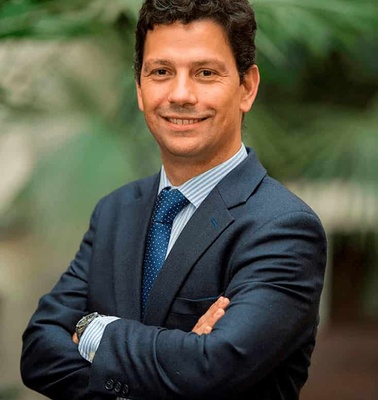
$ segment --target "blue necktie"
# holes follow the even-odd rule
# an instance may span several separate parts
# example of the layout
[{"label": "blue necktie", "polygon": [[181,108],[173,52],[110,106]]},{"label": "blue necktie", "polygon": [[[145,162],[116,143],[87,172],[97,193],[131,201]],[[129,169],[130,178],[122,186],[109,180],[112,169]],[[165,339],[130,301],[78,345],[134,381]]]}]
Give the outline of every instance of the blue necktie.
[{"label": "blue necktie", "polygon": [[173,221],[176,216],[189,202],[183,194],[178,189],[169,190],[169,188],[165,188],[160,193],[157,199],[153,213],[147,237],[143,268],[142,306],[142,313],[144,313],[148,298],[155,280],[165,260],[171,232]]}]

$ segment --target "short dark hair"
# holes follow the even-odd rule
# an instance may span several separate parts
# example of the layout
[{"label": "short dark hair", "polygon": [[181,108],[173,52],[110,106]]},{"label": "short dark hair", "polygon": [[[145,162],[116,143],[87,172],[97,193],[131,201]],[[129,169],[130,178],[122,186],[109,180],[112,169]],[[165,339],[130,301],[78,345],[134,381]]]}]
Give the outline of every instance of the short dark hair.
[{"label": "short dark hair", "polygon": [[255,36],[257,28],[254,11],[247,0],[145,0],[140,10],[136,31],[136,39],[134,61],[134,69],[137,82],[140,83],[141,70],[143,61],[144,50],[144,46],[148,30],[153,30],[155,25],[168,25],[178,22],[186,24],[199,20],[211,20],[219,24],[224,30],[227,36],[234,55],[240,79],[242,83],[245,75],[251,66],[255,64]]}]

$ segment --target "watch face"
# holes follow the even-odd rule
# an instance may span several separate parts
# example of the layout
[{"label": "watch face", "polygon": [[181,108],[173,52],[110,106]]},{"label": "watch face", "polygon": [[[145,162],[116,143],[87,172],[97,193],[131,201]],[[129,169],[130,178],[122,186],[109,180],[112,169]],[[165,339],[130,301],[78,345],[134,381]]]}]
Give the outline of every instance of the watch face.
[{"label": "watch face", "polygon": [[85,330],[88,325],[96,318],[100,316],[101,315],[96,312],[94,312],[83,317],[79,320],[76,326],[75,331],[79,339]]}]

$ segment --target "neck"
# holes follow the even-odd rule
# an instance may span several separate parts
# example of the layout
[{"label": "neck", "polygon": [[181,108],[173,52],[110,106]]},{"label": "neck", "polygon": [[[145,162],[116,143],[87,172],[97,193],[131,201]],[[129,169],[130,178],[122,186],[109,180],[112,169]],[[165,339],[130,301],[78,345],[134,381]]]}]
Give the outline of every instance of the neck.
[{"label": "neck", "polygon": [[[187,164],[183,165],[182,163],[178,164],[175,166],[171,164],[163,163],[166,174],[170,182],[175,186],[179,186],[188,181],[194,177],[199,175],[213,168],[213,165],[205,168],[201,168],[198,164],[192,165]],[[215,166],[218,164],[214,165]]]},{"label": "neck", "polygon": [[231,154],[228,154],[225,158],[217,155],[211,159],[207,159],[202,161],[195,158],[191,159],[191,158],[176,156],[170,157],[166,157],[162,156],[163,163],[165,172],[170,182],[175,186],[179,186],[191,179],[217,166],[226,161],[232,157],[239,151],[240,147]]}]

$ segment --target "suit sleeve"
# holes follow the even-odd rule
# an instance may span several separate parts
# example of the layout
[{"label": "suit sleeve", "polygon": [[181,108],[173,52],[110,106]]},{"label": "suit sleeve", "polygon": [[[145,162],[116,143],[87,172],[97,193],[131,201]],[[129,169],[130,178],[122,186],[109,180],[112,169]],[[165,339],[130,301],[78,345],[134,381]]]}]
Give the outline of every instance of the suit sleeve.
[{"label": "suit sleeve", "polygon": [[322,288],[326,258],[326,242],[324,232],[317,217],[309,212],[299,211],[280,216],[254,231],[250,226],[242,235],[232,256],[230,282],[225,294],[232,300],[225,316],[217,323],[211,334],[199,336],[193,333],[148,326],[135,321],[120,319],[107,327],[93,362],[90,384],[94,391],[106,393],[104,382],[117,381],[128,387],[128,397],[135,399],[147,399],[176,398],[180,399],[223,398],[224,394],[242,387],[251,387],[262,379],[309,340],[317,326],[319,301]]},{"label": "suit sleeve", "polygon": [[73,343],[71,338],[78,320],[87,313],[87,279],[88,269],[92,253],[92,249],[96,228],[96,219],[99,206],[97,206],[92,216],[89,229],[84,237],[79,250],[71,264],[50,293],[41,298],[38,308],[31,320],[23,336],[23,346],[21,360],[21,374],[25,385],[55,400],[72,400],[97,399],[93,393],[89,394],[88,386],[90,374],[90,364],[81,357],[77,349],[77,345]]}]

